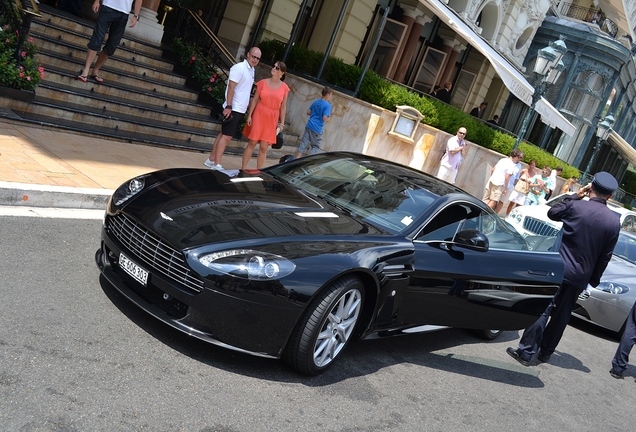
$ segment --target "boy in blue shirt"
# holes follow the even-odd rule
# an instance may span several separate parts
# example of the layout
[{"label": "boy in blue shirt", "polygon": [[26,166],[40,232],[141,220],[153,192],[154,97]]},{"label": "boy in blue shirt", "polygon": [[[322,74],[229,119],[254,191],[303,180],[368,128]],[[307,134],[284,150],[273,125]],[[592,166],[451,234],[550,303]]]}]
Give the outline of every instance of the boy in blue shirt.
[{"label": "boy in blue shirt", "polygon": [[301,158],[306,151],[310,144],[310,149],[309,153],[313,155],[319,153],[322,143],[323,127],[325,122],[330,121],[331,106],[329,102],[333,93],[332,89],[328,87],[324,87],[322,91],[322,98],[314,101],[307,112],[310,117],[306,126],[305,131],[295,158]]}]

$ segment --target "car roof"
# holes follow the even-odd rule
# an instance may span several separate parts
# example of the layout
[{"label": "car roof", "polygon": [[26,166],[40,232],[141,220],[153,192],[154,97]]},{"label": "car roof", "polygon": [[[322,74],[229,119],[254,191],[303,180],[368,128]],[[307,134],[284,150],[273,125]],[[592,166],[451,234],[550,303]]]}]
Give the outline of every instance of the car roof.
[{"label": "car roof", "polygon": [[608,202],[607,204],[610,209],[615,212],[620,214],[621,216],[630,215],[628,214],[635,215],[636,217],[636,212],[633,211],[619,205],[612,202]]}]

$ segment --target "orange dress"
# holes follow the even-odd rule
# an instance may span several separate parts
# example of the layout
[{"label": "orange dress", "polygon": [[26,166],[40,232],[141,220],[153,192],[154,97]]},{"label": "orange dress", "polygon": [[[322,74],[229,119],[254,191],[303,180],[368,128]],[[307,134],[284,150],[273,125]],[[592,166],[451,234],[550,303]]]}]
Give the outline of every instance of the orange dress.
[{"label": "orange dress", "polygon": [[276,90],[271,89],[267,83],[267,79],[263,79],[256,84],[259,100],[252,114],[252,123],[251,127],[246,124],[244,128],[243,133],[249,140],[262,141],[272,144],[276,143],[276,128],[278,124],[280,109],[283,100],[290,90],[288,86],[283,82]]}]

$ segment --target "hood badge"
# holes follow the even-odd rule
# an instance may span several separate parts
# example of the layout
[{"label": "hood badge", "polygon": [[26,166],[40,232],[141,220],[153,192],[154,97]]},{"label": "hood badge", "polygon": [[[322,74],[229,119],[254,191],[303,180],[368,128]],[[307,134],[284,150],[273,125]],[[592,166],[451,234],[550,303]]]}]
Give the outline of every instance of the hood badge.
[{"label": "hood badge", "polygon": [[173,219],[169,216],[162,212],[160,212],[160,216],[164,219],[169,221],[173,221]]}]

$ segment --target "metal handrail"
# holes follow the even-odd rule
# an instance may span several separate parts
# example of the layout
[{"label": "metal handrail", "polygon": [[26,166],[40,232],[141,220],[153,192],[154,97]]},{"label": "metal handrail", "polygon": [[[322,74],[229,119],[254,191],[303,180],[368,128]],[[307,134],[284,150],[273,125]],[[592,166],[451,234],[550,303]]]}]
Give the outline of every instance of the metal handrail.
[{"label": "metal handrail", "polygon": [[560,13],[564,16],[577,19],[584,21],[598,24],[601,30],[613,37],[615,37],[619,30],[618,26],[615,22],[608,18],[606,14],[600,8],[588,7],[584,7],[570,3],[563,3],[560,8]]},{"label": "metal handrail", "polygon": [[207,65],[214,68],[220,72],[227,81],[229,71],[232,66],[237,63],[236,60],[213,32],[209,28],[205,22],[200,18],[196,12],[185,8],[181,8],[176,27],[175,36],[180,38],[184,42],[195,46],[199,57],[205,61]]}]

